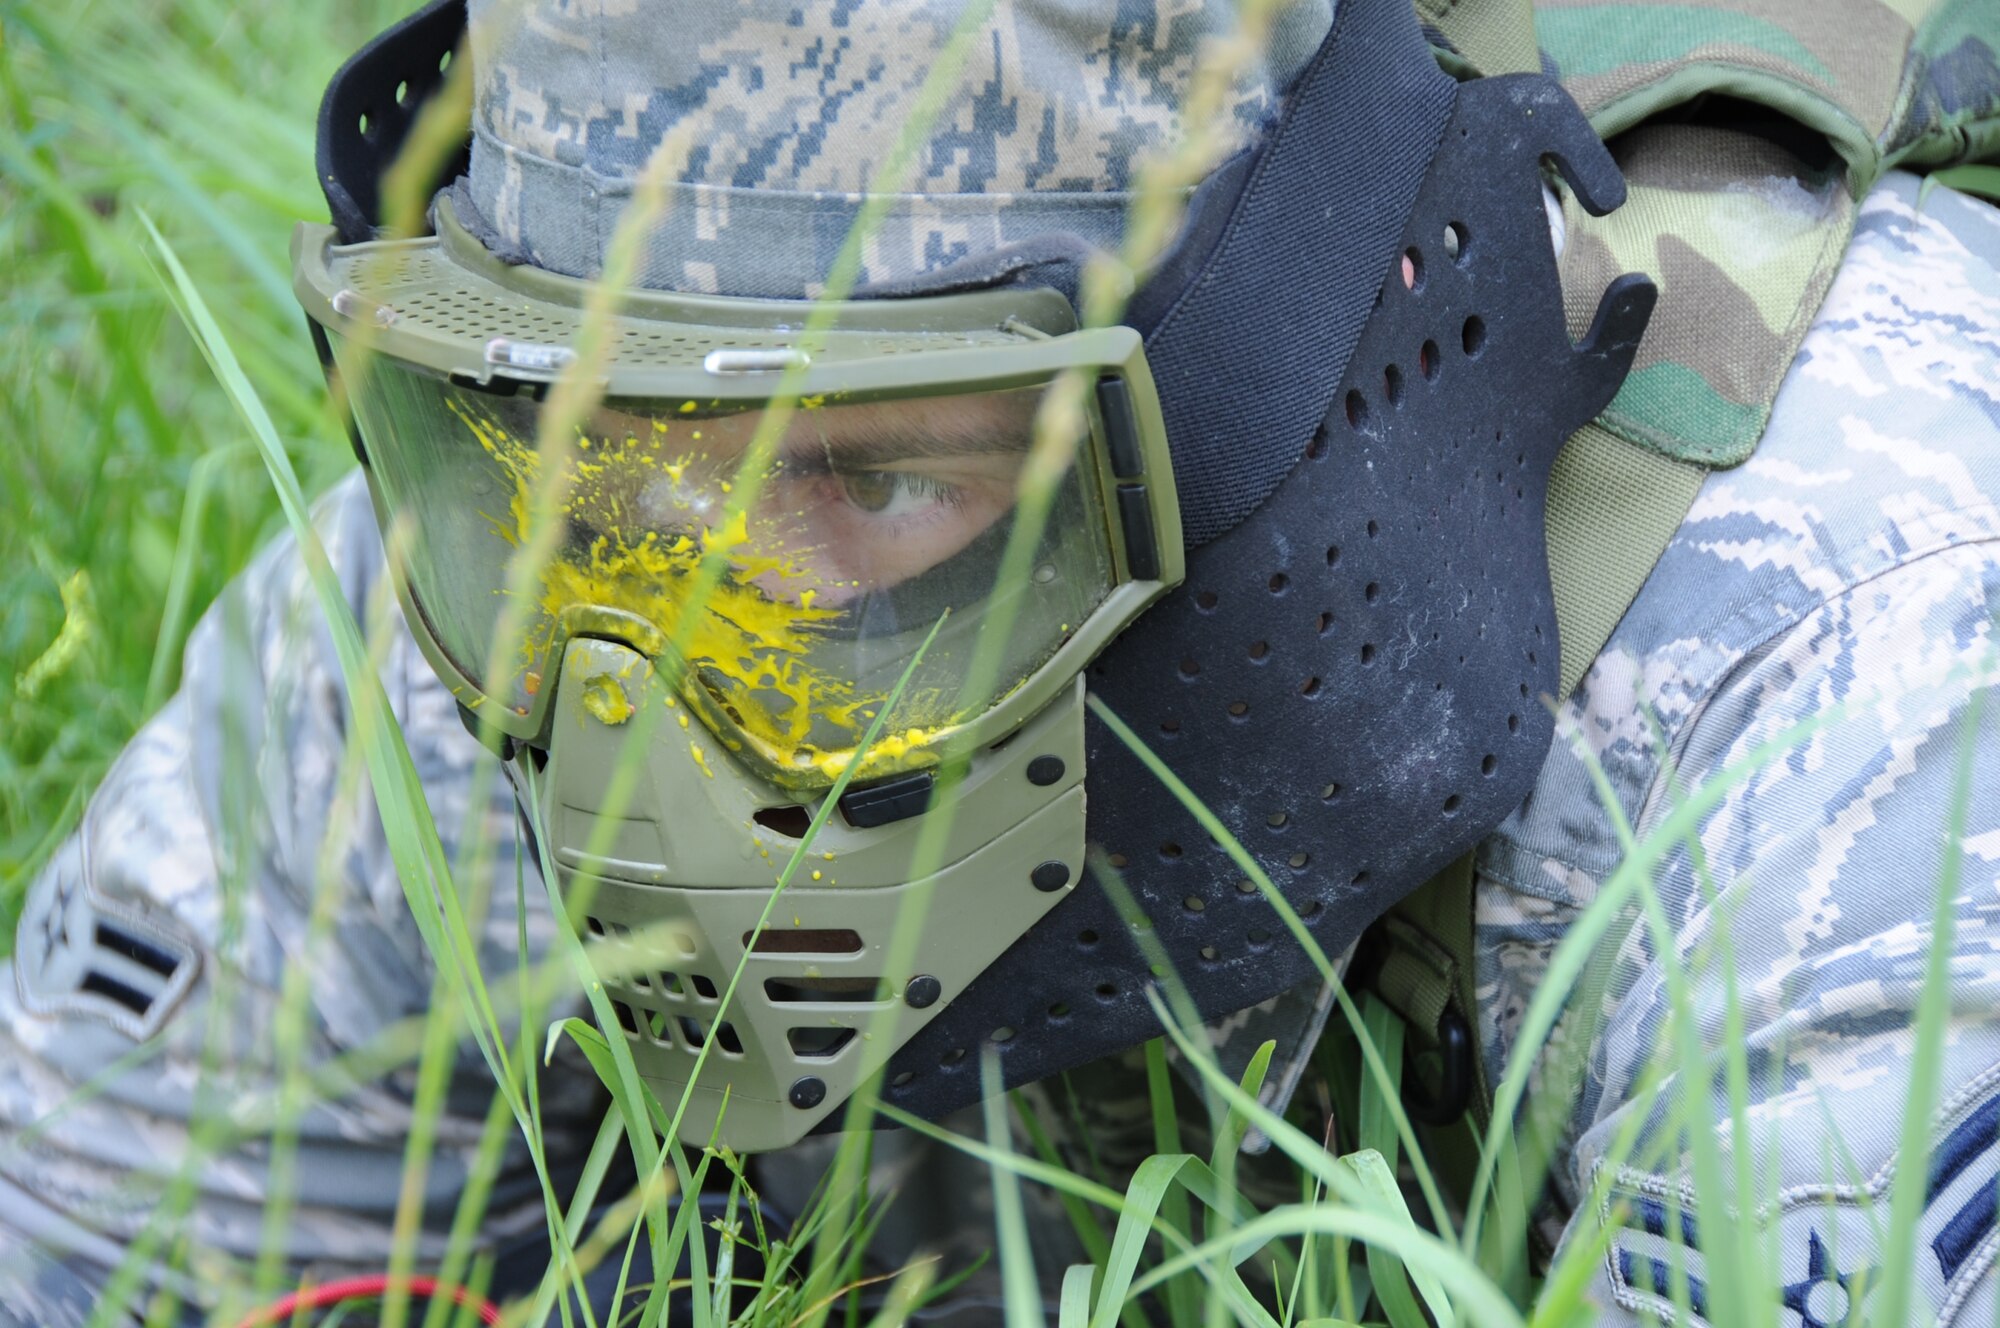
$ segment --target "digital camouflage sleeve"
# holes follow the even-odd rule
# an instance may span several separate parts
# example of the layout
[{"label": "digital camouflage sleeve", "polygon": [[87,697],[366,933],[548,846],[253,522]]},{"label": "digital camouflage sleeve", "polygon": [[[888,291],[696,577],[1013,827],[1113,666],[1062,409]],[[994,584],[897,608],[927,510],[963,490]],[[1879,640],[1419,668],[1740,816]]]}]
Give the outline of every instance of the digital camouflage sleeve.
[{"label": "digital camouflage sleeve", "polygon": [[[1940,1322],[1993,1323],[2000,1224],[2000,635],[2000,210],[1898,173],[1862,202],[1856,235],[1750,461],[1714,475],[1561,719],[1558,739],[1530,801],[1481,847],[1478,963],[1487,1074],[1497,1083],[1555,946],[1620,862],[1621,846],[1580,753],[1600,762],[1621,814],[1642,839],[1684,799],[1803,723],[1821,726],[1731,790],[1655,876],[1710,1048],[1723,1039],[1722,954],[1732,955],[1747,1034],[1755,1192],[1736,1213],[1694,1211],[1684,1155],[1653,1116],[1625,1166],[1605,1161],[1649,1067],[1659,1066],[1669,1001],[1661,959],[1636,918],[1613,928],[1616,956],[1595,1006],[1573,997],[1528,1102],[1565,1115],[1555,1176],[1572,1242],[1615,1228],[1596,1285],[1606,1322],[1641,1322],[1666,1303],[1670,1213],[1684,1212],[1692,1306],[1704,1304],[1702,1239],[1749,1219],[1761,1224],[1782,1260],[1785,1325],[1847,1324],[1850,1294],[1880,1283],[1879,1227],[1912,1074],[1912,1026],[1932,937],[1933,894],[1948,851],[1960,855],[1953,935],[1951,1019],[1927,1175],[1916,1284]],[[1595,1015],[1580,1100],[1553,1082]],[[1964,836],[1946,842],[1966,742],[1971,752]],[[1713,1116],[1726,1143],[1729,1100],[1722,1091],[1692,1114]],[[1572,1213],[1611,1164],[1609,1202]]]},{"label": "digital camouflage sleeve", "polygon": [[[350,712],[329,636],[292,539],[269,547],[210,610],[188,643],[182,690],[132,741],[91,801],[81,826],[33,885],[0,990],[0,1323],[50,1327],[73,1322],[130,1251],[141,1289],[158,1288],[170,1257],[188,1280],[177,1292],[205,1301],[192,1279],[217,1260],[254,1261],[262,1242],[272,1157],[268,1127],[279,1085],[278,1037],[288,974],[304,977],[302,1053],[292,1064],[321,1067],[402,1041],[424,1019],[435,973],[399,886],[367,784],[343,788]],[[296,1207],[280,1233],[296,1264],[323,1275],[385,1268],[416,1084],[409,1069],[377,1077],[366,1070],[347,1093],[320,1096],[298,1125]],[[482,827],[498,851],[481,961],[495,976],[513,973],[517,951],[512,795],[502,783],[474,798],[470,773],[477,748],[397,617],[380,673],[449,849]],[[433,1260],[474,1156],[493,1089],[486,1068],[468,1042],[456,1067],[428,1178],[424,1251]],[[315,522],[358,617],[383,590],[381,545],[363,487],[350,479],[318,503]],[[519,1147],[504,1156],[494,1208],[494,1238],[540,1229],[544,1216]],[[563,1156],[588,1143],[581,1080],[549,1085],[550,1150]],[[322,899],[328,933],[305,954],[314,899]],[[526,918],[536,949],[548,935],[545,909]],[[192,1203],[168,1197],[192,1186]]]}]

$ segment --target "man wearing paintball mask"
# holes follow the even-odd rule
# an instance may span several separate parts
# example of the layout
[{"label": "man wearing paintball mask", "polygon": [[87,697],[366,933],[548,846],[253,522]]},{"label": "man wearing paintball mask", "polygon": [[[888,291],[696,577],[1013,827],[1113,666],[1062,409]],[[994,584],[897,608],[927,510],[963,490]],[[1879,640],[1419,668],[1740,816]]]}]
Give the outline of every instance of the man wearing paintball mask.
[{"label": "man wearing paintball mask", "polygon": [[[1351,1149],[1353,1123],[1319,1115],[1336,966],[1407,1021],[1414,1109],[1443,1124],[1500,1113],[1551,1149],[1546,1237],[1604,1246],[1592,1293],[1607,1322],[1705,1308],[1701,1239],[1741,1216],[1698,1214],[1666,1101],[1731,1130],[1727,1087],[1666,1080],[1674,969],[1687,965],[1705,1045],[1723,1040],[1725,987],[1739,999],[1763,1226],[1798,1323],[1842,1323],[1881,1275],[1878,1200],[1895,1176],[1939,872],[1960,882],[1913,1303],[1979,1323],[1996,1315],[2000,1092],[1992,891],[2000,879],[2000,717],[1991,700],[2000,569],[2000,221],[1987,206],[1901,171],[2000,143],[1992,3],[1840,4],[1844,22],[1666,25],[1651,6],[1546,6],[1542,58],[1511,7],[1310,0],[1268,7],[1008,3],[965,26],[961,6],[488,3],[427,7],[345,67],[322,108],[319,168],[333,220],[297,233],[294,283],[362,467],[315,508],[314,528],[356,618],[391,623],[378,672],[472,909],[464,952],[495,984],[578,945],[594,966],[600,1063],[644,1081],[686,1142],[744,1152],[774,1214],[797,1215],[853,1112],[938,1120],[1022,1085],[1113,1168],[1153,1146],[1140,1046],[1191,1012],[1229,1076],[1275,1041],[1261,1097]],[[195,632],[180,694],[137,737],[27,901],[0,1015],[0,1323],[83,1323],[96,1300],[214,1302],[197,1269],[283,1245],[292,1283],[387,1270],[419,1099],[407,1029],[451,978],[406,851],[340,759],[358,726],[301,545],[270,548]],[[414,1240],[421,1267],[445,1264],[458,1194],[490,1185],[484,1244],[527,1249],[548,1220],[527,1148],[481,1148],[492,1072],[469,1046],[452,1068]],[[903,1180],[877,1259],[987,1246],[984,1169],[905,1131],[877,1143],[877,1166]],[[426,114],[448,115],[453,59],[472,103],[465,157],[448,154],[420,236],[393,234],[381,182]],[[1552,1029],[1523,1029],[1560,941],[1629,860],[1653,888],[1616,917]],[[544,1074],[537,1106],[549,1169],[573,1178],[604,1108],[591,1067],[571,1057]],[[291,1175],[270,1166],[283,1038],[332,1071],[296,1120]],[[1053,1220],[1036,1225],[1038,1273],[1085,1260]],[[1528,1106],[1500,1090],[1520,1039],[1535,1058]],[[305,983],[307,1028],[287,1028],[280,993]],[[572,983],[537,1019],[583,1010]]]}]

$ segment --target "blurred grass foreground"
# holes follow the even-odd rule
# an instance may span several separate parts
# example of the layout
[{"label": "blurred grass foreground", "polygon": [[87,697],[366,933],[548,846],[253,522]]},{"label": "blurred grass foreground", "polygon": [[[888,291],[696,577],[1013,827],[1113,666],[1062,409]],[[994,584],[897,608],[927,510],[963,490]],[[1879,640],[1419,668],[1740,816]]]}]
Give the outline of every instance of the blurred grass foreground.
[{"label": "blurred grass foreground", "polygon": [[324,392],[289,282],[287,238],[296,220],[325,215],[312,164],[317,94],[345,55],[407,8],[380,0],[249,6],[206,0],[34,6],[7,1],[0,8],[0,398],[9,446],[0,460],[0,917],[9,946],[20,896],[35,870],[74,825],[85,796],[141,722],[175,690],[186,634],[207,604],[280,524],[273,487],[235,412],[173,310],[140,216],[150,214],[201,286],[299,467],[306,491],[317,492],[354,461]]}]

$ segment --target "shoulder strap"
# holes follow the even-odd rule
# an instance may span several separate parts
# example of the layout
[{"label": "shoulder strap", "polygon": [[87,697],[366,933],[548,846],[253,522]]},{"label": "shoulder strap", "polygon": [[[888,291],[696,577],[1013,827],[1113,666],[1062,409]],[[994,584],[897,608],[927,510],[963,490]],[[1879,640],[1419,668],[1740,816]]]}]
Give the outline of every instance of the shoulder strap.
[{"label": "shoulder strap", "polygon": [[1542,72],[1536,41],[1531,0],[1415,0],[1419,20],[1445,38],[1451,48],[1483,76],[1519,72]]},{"label": "shoulder strap", "polygon": [[1546,517],[1549,558],[1561,649],[1560,698],[1573,692],[1632,602],[1691,507],[1708,468],[1672,458],[1623,439],[1595,422],[1576,432],[1559,455],[1551,475]]}]

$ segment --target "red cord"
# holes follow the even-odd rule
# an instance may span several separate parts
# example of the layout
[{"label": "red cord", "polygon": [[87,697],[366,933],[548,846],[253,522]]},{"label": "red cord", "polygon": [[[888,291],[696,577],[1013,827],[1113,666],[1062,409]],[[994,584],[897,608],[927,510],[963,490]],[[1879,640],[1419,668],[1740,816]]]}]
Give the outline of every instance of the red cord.
[{"label": "red cord", "polygon": [[[254,1311],[239,1322],[236,1328],[257,1328],[283,1322],[302,1309],[323,1309],[351,1301],[380,1299],[391,1290],[392,1278],[379,1274],[333,1281],[293,1292],[271,1305]],[[464,1287],[445,1285],[430,1277],[411,1276],[403,1282],[409,1294],[430,1299],[446,1297],[456,1304],[474,1306],[482,1325],[498,1325],[501,1319],[499,1306]]]}]

